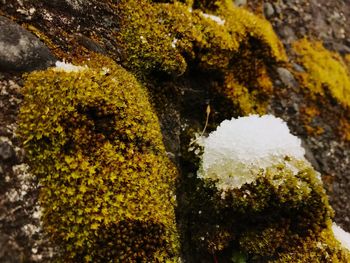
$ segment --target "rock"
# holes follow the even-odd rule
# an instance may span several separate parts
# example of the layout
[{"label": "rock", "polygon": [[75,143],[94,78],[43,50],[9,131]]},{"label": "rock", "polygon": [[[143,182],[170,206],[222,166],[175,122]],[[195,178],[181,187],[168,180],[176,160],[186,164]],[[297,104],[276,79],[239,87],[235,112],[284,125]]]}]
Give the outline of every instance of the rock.
[{"label": "rock", "polygon": [[271,3],[267,2],[268,3],[264,3],[264,13],[265,17],[269,18],[270,17],[274,15],[275,11]]},{"label": "rock", "polygon": [[297,83],[294,77],[291,73],[290,71],[285,68],[280,67],[276,69],[279,75],[279,77],[283,84],[288,87],[296,87],[297,85]]},{"label": "rock", "polygon": [[43,69],[54,64],[56,60],[50,50],[35,36],[7,18],[0,16],[0,70],[7,71],[30,71],[38,69]]},{"label": "rock", "polygon": [[78,42],[79,43],[89,50],[90,50],[94,52],[103,54],[107,54],[106,50],[104,50],[104,48],[95,41],[81,34],[76,34],[75,37]]},{"label": "rock", "polygon": [[234,1],[235,5],[239,7],[239,6],[243,6],[247,5],[247,1],[245,0],[236,0]]},{"label": "rock", "polygon": [[321,171],[320,166],[315,157],[312,151],[307,143],[303,140],[302,141],[302,146],[305,150],[305,157],[317,171]]},{"label": "rock", "polygon": [[349,45],[345,45],[336,41],[329,40],[324,42],[325,47],[331,50],[333,50],[340,53],[340,54],[345,55],[350,53],[350,49]]},{"label": "rock", "polygon": [[296,70],[298,72],[305,72],[305,69],[300,65],[296,63],[292,63],[294,64],[292,65],[295,71]]},{"label": "rock", "polygon": [[4,160],[6,161],[11,159],[15,157],[15,150],[14,150],[12,145],[7,142],[1,142],[0,145],[0,159]]},{"label": "rock", "polygon": [[283,12],[281,7],[279,3],[274,3],[274,9],[276,14],[279,15],[283,13],[281,12]]},{"label": "rock", "polygon": [[297,38],[293,29],[289,26],[282,26],[282,27],[278,29],[278,31],[279,35],[283,38],[284,42],[289,43],[290,43],[294,42]]},{"label": "rock", "polygon": [[79,0],[53,0],[48,3],[48,4],[58,9],[65,10],[65,11],[69,10],[69,11],[77,13],[81,13],[89,6],[90,2],[91,1]]}]

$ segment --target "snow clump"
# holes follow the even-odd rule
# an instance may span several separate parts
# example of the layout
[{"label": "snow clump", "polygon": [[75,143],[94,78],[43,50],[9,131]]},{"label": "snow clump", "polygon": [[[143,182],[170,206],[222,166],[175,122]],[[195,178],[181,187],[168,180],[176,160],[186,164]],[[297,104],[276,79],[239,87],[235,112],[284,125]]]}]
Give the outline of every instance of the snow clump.
[{"label": "snow clump", "polygon": [[225,20],[224,20],[221,18],[217,16],[209,14],[203,13],[202,12],[202,16],[215,22],[219,25],[223,25],[225,24]]},{"label": "snow clump", "polygon": [[332,229],[335,237],[341,244],[343,248],[350,250],[350,233],[349,233],[345,231],[335,223],[332,224]]},{"label": "snow clump", "polygon": [[[283,164],[287,156],[294,159],[306,161],[304,157],[305,151],[301,145],[301,140],[291,134],[286,123],[282,119],[269,115],[260,116],[256,115],[251,115],[246,117],[241,117],[237,119],[225,120],[217,127],[217,130],[210,133],[208,137],[203,139],[201,143],[204,149],[201,168],[198,173],[198,177],[207,180],[214,181],[217,188],[224,191],[231,189],[239,188],[246,183],[252,183],[257,177],[260,170],[282,162]],[[294,169],[296,173],[299,170]]]},{"label": "snow clump", "polygon": [[62,61],[56,61],[55,66],[57,67],[53,68],[57,71],[72,72],[79,72],[87,69],[87,67],[85,66],[76,66],[70,63],[60,62]]}]

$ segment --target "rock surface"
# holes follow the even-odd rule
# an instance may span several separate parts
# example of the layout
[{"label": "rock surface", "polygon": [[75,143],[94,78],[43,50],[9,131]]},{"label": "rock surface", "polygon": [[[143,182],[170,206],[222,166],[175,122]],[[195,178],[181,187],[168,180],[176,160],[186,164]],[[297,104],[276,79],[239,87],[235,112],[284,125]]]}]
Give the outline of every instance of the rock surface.
[{"label": "rock surface", "polygon": [[37,69],[42,69],[54,64],[56,60],[49,49],[35,36],[12,21],[0,15],[0,69],[3,71],[31,71]]},{"label": "rock surface", "polygon": [[[29,71],[50,66],[55,59],[54,54],[59,60],[77,58],[91,51],[108,55],[119,63],[124,63],[127,59],[116,36],[119,30],[119,15],[115,10],[113,5],[93,0],[84,2],[79,0],[54,1],[47,3],[35,1],[1,0],[0,5],[0,40],[0,262],[47,262],[54,254],[54,250],[41,231],[37,208],[38,185],[33,176],[28,176],[25,159],[20,139],[17,135],[17,117],[22,98],[23,76],[12,71]],[[343,55],[350,54],[350,29],[347,25],[347,21],[350,17],[350,7],[348,2],[339,0],[331,1],[266,1],[264,6],[257,0],[234,2],[240,6],[246,6],[261,16],[267,17],[282,41],[288,53],[290,65],[272,65],[267,69],[274,85],[272,93],[265,100],[269,101],[268,112],[285,120],[293,133],[302,139],[307,151],[306,157],[321,174],[330,198],[330,202],[336,213],[334,221],[346,230],[350,231],[350,136],[345,132],[350,126],[350,111],[338,103],[330,95],[312,97],[302,84],[298,74],[305,73],[306,69],[296,61],[297,56],[291,48],[293,42],[304,37],[323,41],[326,47]],[[168,75],[156,69],[151,73],[152,85],[147,86],[160,120],[166,149],[170,158],[177,164],[182,176],[180,182],[195,180],[196,162],[188,163],[188,142],[193,133],[203,131],[206,119],[206,111],[210,105],[209,123],[205,133],[215,129],[215,124],[239,114],[230,101],[215,89],[223,79],[216,70],[201,71],[195,60],[182,76]],[[180,211],[189,201],[190,192],[195,189],[191,186],[179,187],[178,197],[179,205],[178,218],[185,217],[180,223],[190,225],[192,216],[199,211]],[[211,254],[201,262],[212,262],[216,260]],[[230,63],[242,60],[242,56],[232,58]],[[241,66],[257,62],[243,60]],[[152,1],[161,3],[174,1]],[[196,54],[184,54],[189,57]]]}]

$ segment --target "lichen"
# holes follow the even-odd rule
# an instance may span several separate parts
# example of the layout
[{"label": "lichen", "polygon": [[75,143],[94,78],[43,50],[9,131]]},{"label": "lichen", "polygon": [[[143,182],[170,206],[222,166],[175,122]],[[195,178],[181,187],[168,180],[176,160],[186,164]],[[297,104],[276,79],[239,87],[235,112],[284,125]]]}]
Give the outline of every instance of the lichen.
[{"label": "lichen", "polygon": [[177,173],[175,167],[166,156],[158,121],[149,102],[147,93],[131,74],[107,58],[96,56],[85,62],[87,67],[80,71],[68,72],[51,68],[44,71],[33,72],[27,76],[23,92],[24,100],[20,113],[20,129],[33,173],[38,177],[41,186],[40,197],[40,204],[43,208],[43,220],[46,231],[61,250],[60,262],[123,262],[127,261],[168,262],[177,259],[178,247],[174,210],[174,181]]},{"label": "lichen", "polygon": [[349,107],[350,95],[350,80],[349,71],[342,57],[337,53],[329,51],[323,46],[321,42],[309,41],[308,39],[304,38],[293,43],[293,48],[297,55],[296,61],[301,64],[307,71],[297,74],[300,78],[304,87],[305,87],[313,94],[318,94],[326,97],[328,93],[341,104],[346,107]]}]

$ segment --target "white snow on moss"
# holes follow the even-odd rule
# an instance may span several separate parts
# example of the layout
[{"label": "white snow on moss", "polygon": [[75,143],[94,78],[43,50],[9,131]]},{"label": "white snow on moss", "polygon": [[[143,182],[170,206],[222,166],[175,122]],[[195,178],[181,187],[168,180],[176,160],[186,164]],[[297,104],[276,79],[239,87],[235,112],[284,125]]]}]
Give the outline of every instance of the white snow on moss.
[{"label": "white snow on moss", "polygon": [[174,38],[171,44],[172,48],[176,48],[176,45],[178,41],[178,39]]},{"label": "white snow on moss", "polygon": [[349,250],[350,250],[350,233],[349,233],[345,231],[335,223],[333,223],[332,228],[335,238],[340,242],[343,247]]},{"label": "white snow on moss", "polygon": [[56,61],[55,66],[57,67],[53,68],[57,71],[73,72],[77,72],[82,71],[87,69],[87,67],[85,66],[76,66],[70,63],[63,62],[59,61]]},{"label": "white snow on moss", "polygon": [[203,13],[202,12],[202,16],[208,19],[210,19],[214,21],[215,22],[220,25],[224,25],[225,24],[225,20],[224,20],[221,18],[217,16],[209,14]]},{"label": "white snow on moss", "polygon": [[260,116],[256,115],[249,116],[223,121],[217,128],[217,130],[210,133],[208,137],[203,139],[201,144],[204,148],[201,167],[198,173],[198,178],[207,179],[214,181],[217,188],[225,191],[229,189],[240,188],[243,184],[253,182],[256,178],[258,170],[283,162],[286,156],[299,160],[305,160],[304,157],[305,152],[301,145],[301,140],[291,134],[286,123],[282,119],[269,115]]}]

